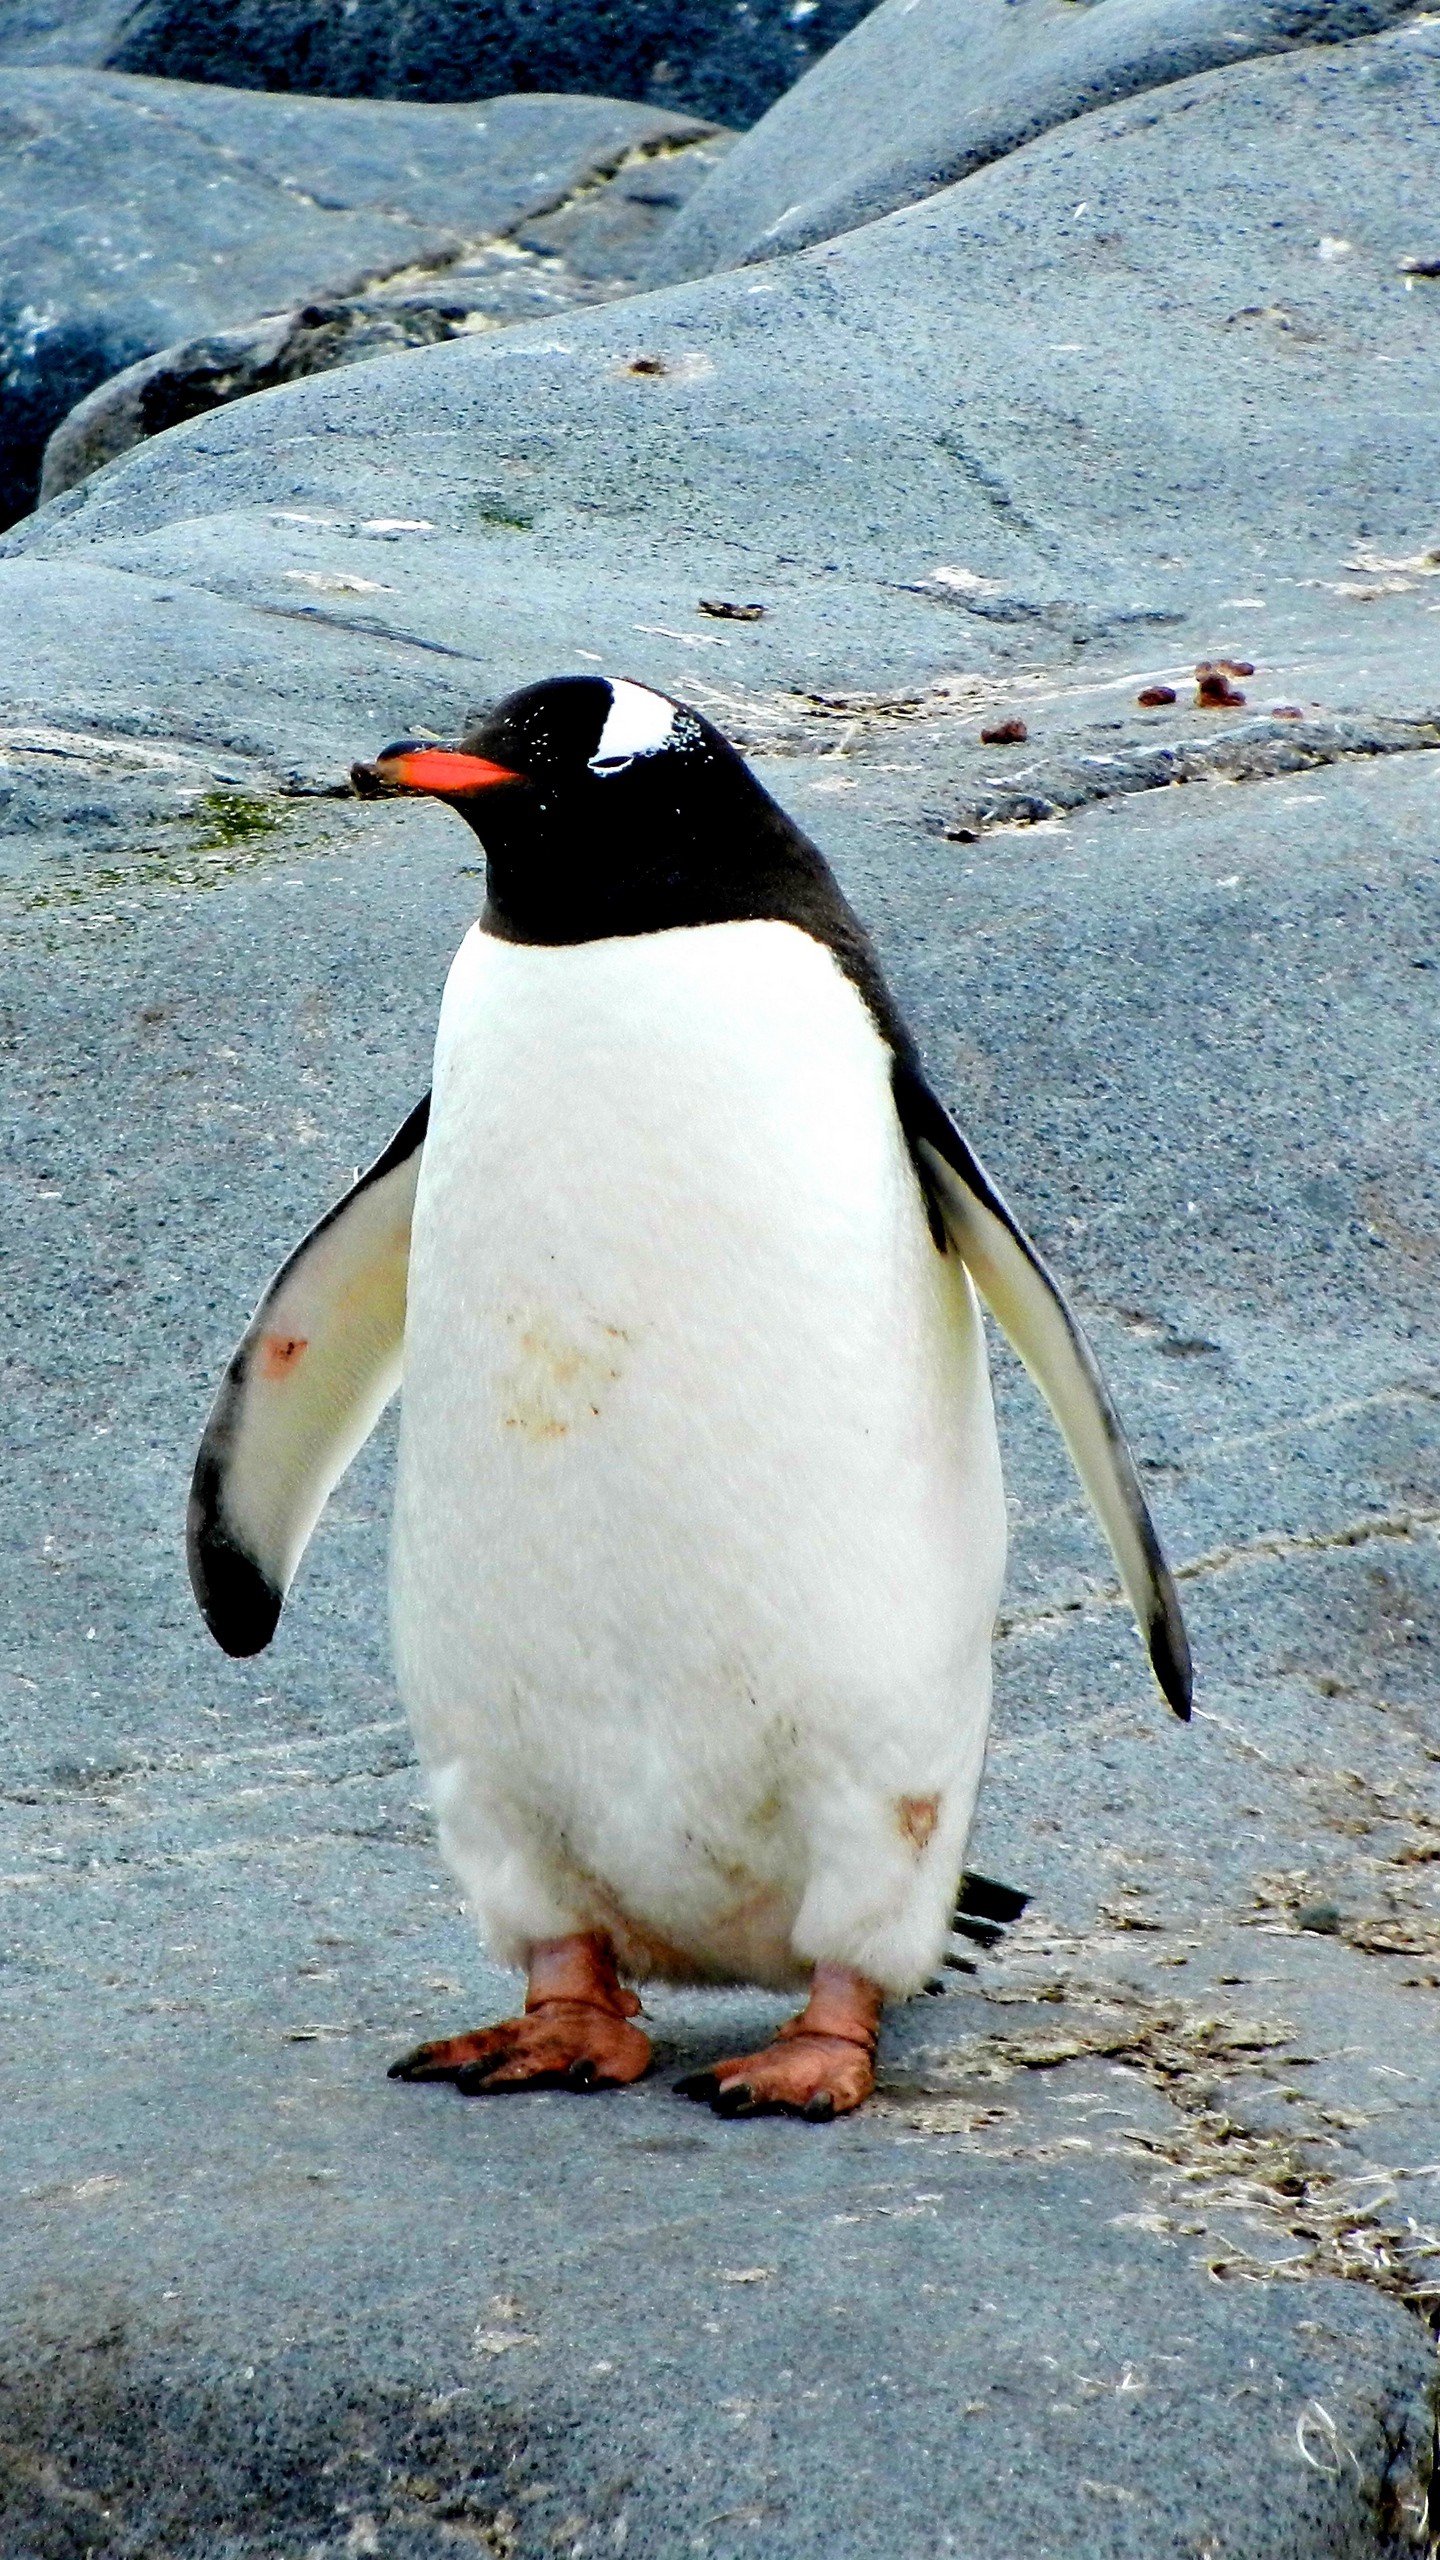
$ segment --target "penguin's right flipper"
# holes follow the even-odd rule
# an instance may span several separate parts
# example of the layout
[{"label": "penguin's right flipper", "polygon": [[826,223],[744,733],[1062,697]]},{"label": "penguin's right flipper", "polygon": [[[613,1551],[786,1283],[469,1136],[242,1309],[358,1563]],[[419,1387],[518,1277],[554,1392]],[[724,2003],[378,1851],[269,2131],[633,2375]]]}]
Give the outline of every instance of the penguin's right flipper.
[{"label": "penguin's right flipper", "polygon": [[914,1063],[901,1059],[894,1070],[897,1108],[927,1195],[937,1206],[944,1229],[984,1299],[1050,1406],[1111,1549],[1144,1639],[1158,1685],[1177,1717],[1190,1719],[1193,1668],[1175,1581],[1165,1560],[1121,1424],[1090,1345],[1058,1286],[958,1129]]},{"label": "penguin's right flipper", "polygon": [[428,1094],[373,1165],[307,1235],[273,1278],[232,1357],[202,1438],[191,1487],[187,1521],[187,1559],[194,1594],[212,1634],[227,1653],[242,1658],[262,1651],[274,1633],[286,1592],[324,1503],[400,1384],[411,1220],[429,1112]]}]

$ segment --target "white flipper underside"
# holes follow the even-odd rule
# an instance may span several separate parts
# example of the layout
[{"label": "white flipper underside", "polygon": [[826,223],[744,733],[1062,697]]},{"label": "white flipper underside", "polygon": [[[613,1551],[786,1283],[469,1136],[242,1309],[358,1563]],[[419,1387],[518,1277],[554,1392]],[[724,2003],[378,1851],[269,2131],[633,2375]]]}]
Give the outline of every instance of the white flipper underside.
[{"label": "white flipper underside", "polygon": [[985,1301],[1051,1408],[1115,1558],[1162,1691],[1178,1716],[1189,1718],[1191,1691],[1190,1654],[1174,1582],[1165,1563],[1128,1446],[1094,1355],[1056,1285],[962,1140],[953,1151],[970,1159],[964,1171],[920,1128],[911,1134],[950,1238]]},{"label": "white flipper underside", "polygon": [[412,1211],[423,1145],[427,1105],[421,1105],[368,1172],[305,1238],[271,1282],[230,1362],[201,1443],[190,1498],[186,1546],[193,1588],[211,1631],[226,1651],[241,1656],[261,1651],[272,1635],[286,1591],[324,1504],[400,1384]]}]

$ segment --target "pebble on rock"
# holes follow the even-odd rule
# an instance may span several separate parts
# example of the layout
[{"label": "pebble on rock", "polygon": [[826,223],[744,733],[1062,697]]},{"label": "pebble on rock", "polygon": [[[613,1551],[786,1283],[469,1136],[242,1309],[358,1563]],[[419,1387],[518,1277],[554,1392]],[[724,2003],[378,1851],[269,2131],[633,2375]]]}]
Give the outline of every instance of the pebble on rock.
[{"label": "pebble on rock", "polygon": [[1197,682],[1195,704],[1197,708],[1241,707],[1246,703],[1246,696],[1233,685],[1224,666],[1202,663],[1196,667]]},{"label": "pebble on rock", "polygon": [[1152,708],[1175,704],[1177,696],[1175,688],[1165,684],[1153,684],[1142,689],[1136,697],[1139,707]]},{"label": "pebble on rock", "polygon": [[1019,717],[1011,717],[981,730],[981,742],[990,745],[1025,743],[1028,738],[1027,724]]}]

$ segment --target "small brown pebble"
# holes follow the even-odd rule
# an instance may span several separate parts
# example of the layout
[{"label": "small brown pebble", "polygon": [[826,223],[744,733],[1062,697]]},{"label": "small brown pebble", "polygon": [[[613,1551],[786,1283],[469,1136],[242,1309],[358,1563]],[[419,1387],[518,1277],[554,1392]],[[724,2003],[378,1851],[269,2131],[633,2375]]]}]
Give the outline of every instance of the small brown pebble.
[{"label": "small brown pebble", "polygon": [[1142,689],[1137,696],[1139,706],[1148,708],[1159,707],[1175,703],[1177,696],[1175,688],[1164,684],[1153,684]]},{"label": "small brown pebble", "polygon": [[1253,662],[1227,659],[1215,663],[1225,672],[1234,677],[1248,677],[1254,674],[1255,670]]},{"label": "small brown pebble", "polygon": [[698,610],[711,618],[743,622],[756,622],[765,617],[765,607],[757,603],[742,604],[719,599],[703,599],[698,599]]},{"label": "small brown pebble", "polygon": [[1301,707],[1290,704],[1277,704],[1270,707],[1270,717],[1278,719],[1297,720],[1305,717]]},{"label": "small brown pebble", "polygon": [[1025,743],[1028,738],[1028,729],[1025,721],[1017,717],[1010,717],[981,731],[981,741],[988,745]]},{"label": "small brown pebble", "polygon": [[1246,696],[1233,685],[1223,668],[1215,666],[1197,668],[1196,708],[1239,707],[1245,704]]}]

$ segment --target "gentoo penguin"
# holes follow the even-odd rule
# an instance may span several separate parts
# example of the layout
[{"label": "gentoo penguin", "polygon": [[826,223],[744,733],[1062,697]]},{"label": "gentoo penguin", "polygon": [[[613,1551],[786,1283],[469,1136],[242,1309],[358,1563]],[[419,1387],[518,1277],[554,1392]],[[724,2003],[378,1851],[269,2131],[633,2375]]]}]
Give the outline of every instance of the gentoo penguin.
[{"label": "gentoo penguin", "polygon": [[1112,1548],[1166,1698],[1188,1716],[1191,1668],[1179,1606],[1107,1388],[1057,1287],[931,1088],[868,941],[821,855],[707,719],[640,683],[581,676],[516,692],[455,748],[401,742],[355,772],[360,790],[431,793],[466,819],[487,856],[487,902],[448,973],[430,1097],[280,1269],[232,1360],[198,1454],[188,1523],[191,1579],[212,1633],[232,1655],[263,1648],[325,1499],[404,1376],[391,1582],[395,1660],[448,1861],[495,1957],[529,1972],[522,2016],[417,2048],[392,2076],[453,2081],[463,2093],[634,2081],[651,2060],[632,1984],[648,1979],[808,1987],[807,2005],[765,2050],[719,2062],[680,2085],[727,2115],[782,2108],[824,2121],[868,2095],[881,2003],[919,1987],[942,1952],[982,1771],[1007,1534],[978,1289],[1048,1398]]}]

